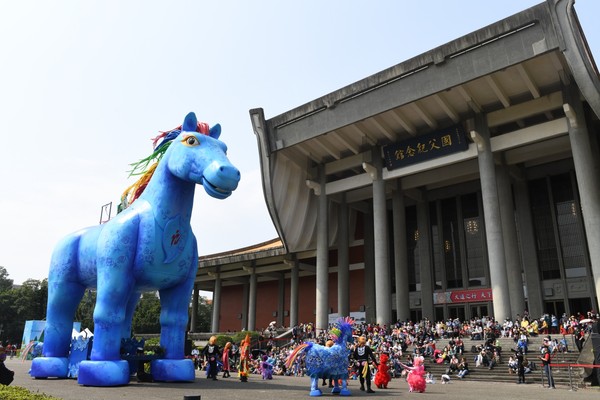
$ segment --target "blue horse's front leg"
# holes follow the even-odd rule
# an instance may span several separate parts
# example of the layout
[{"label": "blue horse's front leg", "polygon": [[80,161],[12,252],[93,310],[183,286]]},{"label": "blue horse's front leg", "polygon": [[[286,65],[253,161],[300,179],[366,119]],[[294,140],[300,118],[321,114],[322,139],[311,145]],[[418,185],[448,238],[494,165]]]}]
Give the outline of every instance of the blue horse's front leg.
[{"label": "blue horse's front leg", "polygon": [[321,396],[322,394],[321,390],[320,390],[318,385],[319,383],[319,378],[315,376],[316,377],[311,377],[311,387],[310,396],[316,397],[317,396]]},{"label": "blue horse's front leg", "polygon": [[188,274],[180,285],[160,290],[161,310],[160,322],[161,326],[161,335],[160,344],[165,350],[165,358],[151,361],[151,369],[154,380],[159,381],[176,381],[183,382],[195,380],[195,371],[192,359],[184,359],[185,336],[189,316],[188,312],[189,304],[197,268],[197,252],[194,244],[189,261],[190,265]]}]

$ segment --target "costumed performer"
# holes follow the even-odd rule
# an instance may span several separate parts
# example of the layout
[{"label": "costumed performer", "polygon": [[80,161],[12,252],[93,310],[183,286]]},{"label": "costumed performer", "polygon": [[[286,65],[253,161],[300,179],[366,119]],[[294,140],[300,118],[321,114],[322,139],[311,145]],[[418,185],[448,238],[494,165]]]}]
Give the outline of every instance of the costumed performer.
[{"label": "costumed performer", "polygon": [[360,385],[361,385],[360,390],[365,392],[365,380],[366,382],[366,393],[376,393],[371,388],[371,380],[370,359],[376,366],[378,363],[371,348],[366,343],[366,337],[363,335],[358,338],[357,344],[353,352],[352,357],[354,359],[356,368],[359,375]]},{"label": "costumed performer", "polygon": [[406,379],[409,386],[409,392],[418,392],[422,393],[425,392],[426,386],[425,378],[424,377],[425,373],[424,364],[423,366],[424,358],[421,356],[414,358],[412,367],[404,364],[400,363],[404,369],[408,370],[408,375]]},{"label": "costumed performer", "polygon": [[380,389],[387,389],[388,384],[391,379],[390,376],[388,363],[389,361],[389,355],[385,352],[380,354],[379,366],[375,375],[374,380],[375,385]]},{"label": "costumed performer", "polygon": [[269,359],[267,355],[263,355],[262,360],[260,365],[262,377],[263,380],[269,380],[273,379],[273,366]]},{"label": "costumed performer", "polygon": [[240,359],[238,371],[239,373],[239,377],[241,382],[247,382],[249,373],[250,353],[250,336],[248,333],[243,341],[240,344]]},{"label": "costumed performer", "polygon": [[218,368],[217,362],[220,356],[220,351],[219,347],[216,342],[217,339],[216,336],[211,336],[208,343],[204,348],[202,352],[203,357],[205,358],[205,362],[207,362],[207,378],[212,378],[213,380],[217,380]]},{"label": "costumed performer", "polygon": [[224,347],[222,356],[222,360],[223,378],[227,378],[230,377],[230,362],[229,362],[232,345],[232,343],[231,342],[227,342]]}]

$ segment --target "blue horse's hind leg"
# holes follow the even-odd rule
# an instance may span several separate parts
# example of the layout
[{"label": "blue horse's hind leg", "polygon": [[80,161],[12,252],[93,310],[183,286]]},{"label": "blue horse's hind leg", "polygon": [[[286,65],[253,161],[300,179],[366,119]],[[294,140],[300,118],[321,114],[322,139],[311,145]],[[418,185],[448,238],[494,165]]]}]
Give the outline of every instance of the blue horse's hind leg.
[{"label": "blue horse's hind leg", "polygon": [[[161,345],[165,350],[165,359],[153,360],[151,364],[151,370],[154,380],[161,381],[195,381],[195,371],[192,359],[184,359],[185,335],[188,319],[188,306],[193,285],[193,279],[188,279],[181,285],[166,289],[160,290],[161,308],[161,337],[160,341]],[[194,274],[197,269],[193,268]]]},{"label": "blue horse's hind leg", "polygon": [[315,397],[320,396],[322,395],[322,391],[320,390],[318,385],[319,381],[319,378],[315,376],[316,377],[311,377],[311,387],[310,396]]},{"label": "blue horse's hind leg", "polygon": [[347,379],[345,378],[343,379],[342,380],[342,387],[340,392],[338,393],[342,396],[350,396],[351,394],[350,390],[347,387]]},{"label": "blue horse's hind leg", "polygon": [[137,224],[132,224],[111,225],[104,228],[98,239],[97,292],[97,298],[94,313],[94,321],[95,333],[90,360],[85,360],[80,363],[78,378],[78,384],[92,386],[117,386],[129,383],[130,375],[129,365],[127,361],[121,360],[120,349],[122,328],[124,324],[127,311],[126,306],[134,292],[134,278],[131,273],[132,265],[135,255],[137,232]]},{"label": "blue horse's hind leg", "polygon": [[85,291],[85,287],[78,282],[73,281],[77,276],[77,261],[78,237],[69,236],[59,244],[53,254],[49,276],[47,316],[44,331],[43,357],[38,357],[33,360],[30,372],[31,376],[35,378],[57,377],[65,379],[68,375],[68,361],[73,325],[74,314]]}]

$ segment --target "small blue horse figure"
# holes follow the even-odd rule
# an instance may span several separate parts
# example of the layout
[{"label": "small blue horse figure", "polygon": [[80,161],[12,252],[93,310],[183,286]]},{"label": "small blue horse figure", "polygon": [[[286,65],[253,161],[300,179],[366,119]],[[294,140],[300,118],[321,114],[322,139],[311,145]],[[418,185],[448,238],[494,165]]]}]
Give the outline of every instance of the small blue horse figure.
[{"label": "small blue horse figure", "polygon": [[[330,347],[323,346],[309,341],[296,347],[286,360],[286,367],[289,369],[300,355],[305,355],[305,362],[307,374],[311,379],[311,387],[310,396],[321,396],[322,392],[319,388],[319,379],[333,379],[334,385],[331,393],[346,396],[352,395],[347,386],[349,359],[350,350],[348,344],[353,342],[352,330],[352,326],[354,322],[352,318],[347,317],[338,319],[336,326],[329,331],[329,335],[334,344]],[[341,388],[338,381],[342,381]]]},{"label": "small blue horse figure", "polygon": [[68,358],[74,314],[86,289],[97,287],[97,299],[94,311],[95,334],[90,360],[81,361],[77,383],[89,386],[116,386],[128,384],[130,377],[128,362],[120,358],[121,338],[131,338],[132,316],[142,291],[158,289],[160,295],[161,307],[161,347],[165,349],[164,359],[153,360],[151,366],[153,376],[156,381],[195,381],[193,360],[184,358],[184,346],[189,304],[198,264],[197,242],[190,225],[195,186],[200,183],[209,195],[218,199],[225,199],[236,189],[240,178],[240,173],[229,161],[226,155],[227,147],[219,138],[221,129],[219,123],[211,128],[205,123],[198,123],[194,113],[188,113],[182,126],[155,138],[155,145],[162,137],[163,141],[151,156],[134,165],[133,175],[137,168],[145,169],[154,161],[140,180],[124,193],[122,204],[125,209],[105,224],[81,230],[64,238],[54,250],[49,273],[47,313],[43,356],[33,359],[30,374],[33,378],[68,377]]}]

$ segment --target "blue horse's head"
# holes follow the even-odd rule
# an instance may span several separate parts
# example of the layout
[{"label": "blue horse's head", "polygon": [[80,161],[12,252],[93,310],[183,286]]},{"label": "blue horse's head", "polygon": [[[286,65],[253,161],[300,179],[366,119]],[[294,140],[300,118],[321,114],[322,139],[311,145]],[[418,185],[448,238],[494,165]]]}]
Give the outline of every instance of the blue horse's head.
[{"label": "blue horse's head", "polygon": [[231,164],[226,155],[227,145],[218,139],[222,130],[219,124],[214,125],[209,131],[207,124],[200,124],[200,132],[198,132],[198,123],[194,113],[190,112],[185,118],[181,131],[173,141],[165,156],[168,168],[172,174],[183,180],[203,185],[207,194],[218,199],[225,199],[237,188],[240,177],[240,171]]}]

